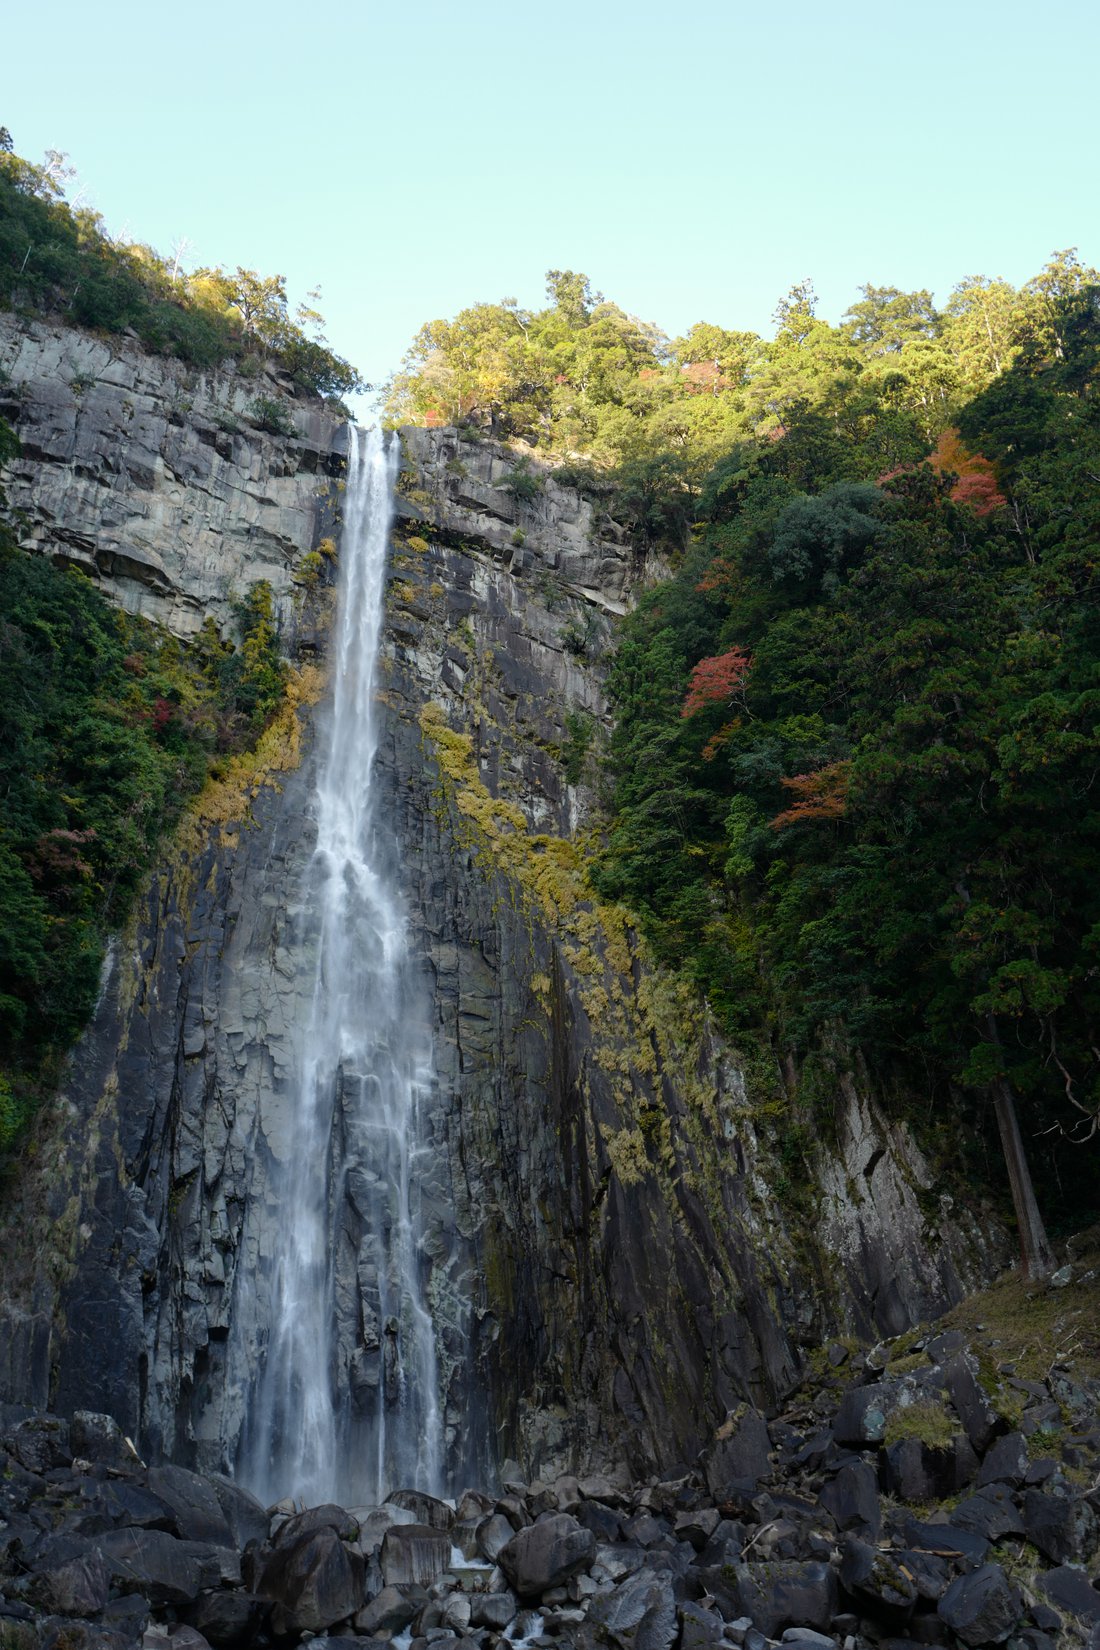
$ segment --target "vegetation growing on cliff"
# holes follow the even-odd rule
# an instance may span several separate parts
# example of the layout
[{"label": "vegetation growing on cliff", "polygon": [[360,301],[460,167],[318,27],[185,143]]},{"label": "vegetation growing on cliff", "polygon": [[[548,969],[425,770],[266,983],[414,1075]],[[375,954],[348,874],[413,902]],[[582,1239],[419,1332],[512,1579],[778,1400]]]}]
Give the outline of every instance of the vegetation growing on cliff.
[{"label": "vegetation growing on cliff", "polygon": [[427,419],[461,416],[557,450],[583,450],[601,470],[609,507],[680,553],[679,568],[624,623],[611,683],[618,722],[611,753],[612,819],[594,878],[602,892],[639,912],[659,957],[690,974],[731,1036],[765,1029],[778,1050],[805,1054],[839,1033],[870,1060],[886,1086],[925,1092],[930,1110],[965,1116],[978,1138],[1011,1114],[1016,1097],[1048,1210],[1065,1229],[1096,1213],[1094,1162],[1100,1101],[1096,778],[1100,770],[1097,545],[1100,528],[1100,276],[1064,252],[1021,291],[980,277],[961,283],[941,312],[926,294],[869,286],[838,328],[819,320],[806,284],[780,304],[774,341],[700,326],[674,345],[592,296],[584,277],[551,276],[552,307],[536,316],[487,305],[421,331],[395,402]]},{"label": "vegetation growing on cliff", "polygon": [[[0,951],[0,1152],[16,1138],[33,1104],[38,1072],[53,1053],[63,1051],[79,1031],[95,1001],[106,933],[122,919],[164,833],[216,763],[255,739],[282,698],[285,669],[279,658],[270,588],[257,583],[238,604],[239,647],[222,641],[210,620],[191,646],[115,609],[85,576],[19,550],[10,526],[0,520]],[[12,433],[0,424],[0,462],[14,450]]]},{"label": "vegetation growing on cliff", "polygon": [[239,266],[232,274],[220,266],[184,273],[178,258],[167,259],[145,245],[110,238],[98,212],[63,199],[66,180],[72,174],[62,155],[52,153],[38,166],[13,153],[10,136],[0,128],[0,306],[50,315],[102,332],[134,332],[148,348],[205,368],[236,359],[245,371],[272,357],[304,392],[336,398],[364,388],[353,367],[329,350],[320,334],[322,318],[307,302],[291,315],[284,276],[265,277]]}]

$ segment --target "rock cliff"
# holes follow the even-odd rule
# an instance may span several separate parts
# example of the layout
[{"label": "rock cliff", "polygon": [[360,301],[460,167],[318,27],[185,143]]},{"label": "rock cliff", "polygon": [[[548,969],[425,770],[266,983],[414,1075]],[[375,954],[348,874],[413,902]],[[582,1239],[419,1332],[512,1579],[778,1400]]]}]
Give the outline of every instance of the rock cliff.
[{"label": "rock cliff", "polygon": [[[442,1355],[449,1457],[455,1475],[515,1459],[526,1472],[625,1464],[635,1473],[691,1461],[728,1409],[745,1396],[767,1405],[793,1384],[805,1345],[829,1332],[895,1333],[943,1308],[1004,1259],[1004,1236],[979,1210],[951,1204],[903,1125],[886,1122],[859,1074],[837,1071],[829,1134],[800,1184],[777,1161],[792,1112],[782,1073],[720,1045],[700,1004],[650,966],[627,912],[596,903],[583,875],[604,731],[603,665],[618,615],[652,573],[596,504],[547,476],[530,498],[511,488],[514,454],[446,431],[407,431],[385,650],[386,724],[379,761],[383,822],[396,850],[419,967],[435,1009],[427,1266]],[[0,1396],[69,1412],[106,1409],[153,1454],[212,1471],[228,1466],[242,1419],[242,1380],[225,1355],[230,1314],[259,1314],[253,1282],[263,1269],[263,1223],[246,1217],[262,1203],[292,1058],[305,925],[298,892],[310,845],[315,671],[300,658],[295,698],[259,753],[205,793],[112,953],[101,1002],[22,1182],[5,1264]],[[292,406],[296,437],[223,427],[252,401],[255,386],[217,377],[188,381],[180,368],[59,329],[5,322],[6,407],[25,444],[8,486],[28,518],[28,542],[87,566],[119,600],[187,634],[259,576],[272,581],[293,644],[293,572],[338,508],[343,433],[320,413]],[[355,1267],[354,1178],[341,1217],[339,1377],[353,1402],[365,1352],[366,1288]]]}]

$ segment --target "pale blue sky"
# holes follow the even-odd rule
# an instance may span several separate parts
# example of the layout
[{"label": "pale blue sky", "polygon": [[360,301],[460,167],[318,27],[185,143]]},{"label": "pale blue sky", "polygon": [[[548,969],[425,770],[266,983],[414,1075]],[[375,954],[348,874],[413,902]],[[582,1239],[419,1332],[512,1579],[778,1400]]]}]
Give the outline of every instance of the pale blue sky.
[{"label": "pale blue sky", "polygon": [[90,200],[109,223],[165,250],[181,232],[193,240],[190,264],[221,262],[286,273],[293,297],[320,282],[331,344],[377,381],[393,369],[420,323],[482,298],[540,305],[547,266],[580,268],[625,308],[675,334],[699,318],[768,332],[776,300],[799,278],[813,277],[825,316],[836,320],[864,282],[931,287],[942,303],[956,279],[979,272],[1026,280],[1056,248],[1077,244],[1087,261],[1100,262],[1096,191],[1100,7],[1092,0],[929,0],[918,6],[887,0],[792,1],[779,7],[712,0],[560,0],[536,8],[516,0],[425,0],[403,6],[368,0],[329,6],[60,0],[11,10],[0,34],[0,114],[21,153],[37,159],[46,145],[70,151]]}]

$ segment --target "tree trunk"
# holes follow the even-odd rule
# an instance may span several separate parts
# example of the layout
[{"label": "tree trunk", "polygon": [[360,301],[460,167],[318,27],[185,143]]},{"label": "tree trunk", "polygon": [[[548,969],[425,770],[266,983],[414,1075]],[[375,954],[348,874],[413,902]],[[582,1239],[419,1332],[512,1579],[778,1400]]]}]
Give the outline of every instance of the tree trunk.
[{"label": "tree trunk", "polygon": [[[1026,1274],[1035,1281],[1046,1280],[1055,1269],[1056,1263],[1038,1206],[1020,1132],[1014,1094],[1008,1079],[1001,1074],[991,1084],[997,1122],[1016,1215],[1023,1265]],[[987,1022],[991,1039],[999,1051],[1001,1040],[995,1018],[990,1014]]]}]

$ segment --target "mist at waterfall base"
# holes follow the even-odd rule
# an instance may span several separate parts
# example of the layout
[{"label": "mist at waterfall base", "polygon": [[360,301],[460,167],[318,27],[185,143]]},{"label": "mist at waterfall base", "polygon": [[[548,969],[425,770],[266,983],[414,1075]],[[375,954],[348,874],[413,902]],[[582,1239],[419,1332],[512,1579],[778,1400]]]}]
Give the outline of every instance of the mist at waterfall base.
[{"label": "mist at waterfall base", "polygon": [[[284,1142],[270,1173],[270,1194],[278,1203],[273,1251],[264,1258],[271,1321],[259,1369],[254,1369],[236,1466],[236,1478],[267,1502],[292,1494],[310,1505],[331,1499],[350,1506],[379,1502],[397,1486],[438,1493],[442,1486],[442,1434],[436,1347],[421,1258],[417,1184],[432,1077],[431,1040],[409,956],[404,911],[378,838],[372,773],[379,735],[375,693],[395,481],[400,462],[398,437],[352,428],[344,498],[337,627],[332,656],[333,699],[327,744],[319,763],[315,803],[317,836],[302,900],[313,973]],[[336,1247],[355,1242],[353,1262],[361,1306],[352,1346],[347,1331],[347,1302],[337,1303]],[[359,1224],[349,1240],[348,1210]]]}]

